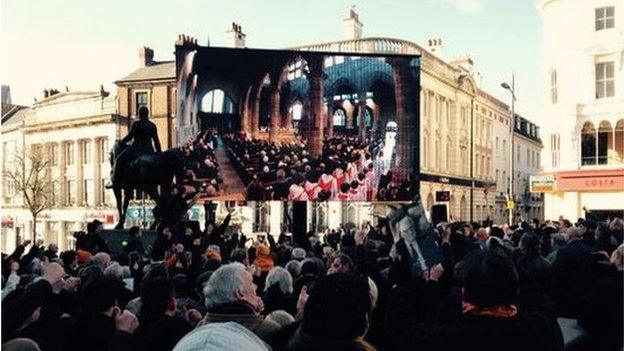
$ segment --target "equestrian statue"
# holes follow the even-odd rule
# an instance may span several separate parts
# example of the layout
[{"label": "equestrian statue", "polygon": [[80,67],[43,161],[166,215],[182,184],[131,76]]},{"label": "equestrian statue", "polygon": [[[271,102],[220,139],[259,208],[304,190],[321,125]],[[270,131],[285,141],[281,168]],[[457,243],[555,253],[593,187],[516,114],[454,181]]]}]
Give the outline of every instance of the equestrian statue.
[{"label": "equestrian statue", "polygon": [[123,229],[128,205],[134,194],[140,192],[154,200],[157,206],[162,201],[163,195],[169,193],[175,177],[176,184],[181,185],[183,180],[184,170],[184,153],[179,149],[172,149],[162,152],[158,137],[156,125],[148,119],[149,112],[147,107],[141,106],[138,111],[139,118],[131,126],[129,133],[122,139],[116,142],[111,153],[110,161],[112,170],[111,181],[107,188],[112,188],[115,196],[119,219],[115,229]]}]

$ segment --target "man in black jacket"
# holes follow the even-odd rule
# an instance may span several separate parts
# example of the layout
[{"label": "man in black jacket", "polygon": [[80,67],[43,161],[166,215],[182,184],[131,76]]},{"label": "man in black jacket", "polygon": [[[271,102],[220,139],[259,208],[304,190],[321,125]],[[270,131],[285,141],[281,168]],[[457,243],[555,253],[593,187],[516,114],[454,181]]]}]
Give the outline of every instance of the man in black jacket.
[{"label": "man in black jacket", "polygon": [[132,335],[139,325],[138,319],[128,311],[121,311],[117,304],[122,287],[122,282],[111,276],[99,276],[84,286],[81,291],[82,301],[82,307],[79,313],[67,319],[62,319],[62,333],[63,337],[61,349],[69,351],[77,350],[95,350],[103,351],[136,349],[136,340]]},{"label": "man in black jacket", "polygon": [[[141,299],[140,326],[136,333],[141,350],[160,351],[158,350],[166,351],[171,350],[181,338],[193,329],[193,326],[186,320],[174,316],[176,309],[176,303],[173,285],[170,280],[159,277],[144,281],[141,287]],[[198,319],[202,319],[200,314]]]},{"label": "man in black jacket", "polygon": [[583,235],[582,229],[577,227],[569,227],[566,233],[568,237],[568,245],[558,250],[552,266],[552,297],[556,304],[558,316],[577,319],[579,315],[579,308],[581,299],[591,285],[590,267],[592,263],[591,256],[592,249],[582,243]]},{"label": "man in black jacket", "polygon": [[441,308],[433,308],[441,305],[445,296],[438,281],[443,273],[439,266],[434,267],[417,282],[394,288],[389,298],[387,309],[387,328],[389,339],[394,342],[392,349],[399,350],[497,350],[503,348],[507,350],[563,350],[563,338],[554,311],[547,297],[531,279],[523,274],[519,277],[512,260],[508,256],[486,251],[473,251],[464,260],[461,271],[461,286],[462,290],[461,313],[456,319],[442,319]]}]

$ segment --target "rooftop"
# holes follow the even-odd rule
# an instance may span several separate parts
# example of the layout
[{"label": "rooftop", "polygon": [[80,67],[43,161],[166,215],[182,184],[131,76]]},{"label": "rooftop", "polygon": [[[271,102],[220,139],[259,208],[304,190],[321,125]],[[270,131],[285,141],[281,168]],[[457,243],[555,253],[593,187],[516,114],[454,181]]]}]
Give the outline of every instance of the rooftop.
[{"label": "rooftop", "polygon": [[1,124],[3,128],[7,128],[21,124],[24,119],[25,114],[27,107],[25,106],[9,104],[2,104],[2,111]]},{"label": "rooftop", "polygon": [[176,75],[175,70],[175,61],[163,61],[161,62],[154,62],[144,67],[139,68],[128,75],[120,79],[115,82],[116,84],[120,83],[129,82],[139,81],[160,80],[166,80],[175,79]]}]

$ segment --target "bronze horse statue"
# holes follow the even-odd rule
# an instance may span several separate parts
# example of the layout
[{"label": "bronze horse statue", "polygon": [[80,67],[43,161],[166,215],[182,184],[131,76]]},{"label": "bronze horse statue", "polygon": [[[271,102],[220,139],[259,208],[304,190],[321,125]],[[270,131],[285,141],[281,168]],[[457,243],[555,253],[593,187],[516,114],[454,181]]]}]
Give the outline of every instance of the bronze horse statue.
[{"label": "bronze horse statue", "polygon": [[[183,181],[184,171],[184,152],[180,149],[176,148],[159,153],[157,152],[137,155],[137,157],[130,160],[125,164],[116,164],[115,167],[121,167],[118,176],[112,178],[112,188],[115,196],[119,219],[115,229],[123,229],[128,206],[130,201],[133,197],[135,190],[149,196],[158,205],[162,199],[162,195],[169,191],[174,183],[174,177],[176,184],[181,185]],[[112,166],[117,157],[125,148],[117,141],[111,152],[111,157],[110,161]]]}]

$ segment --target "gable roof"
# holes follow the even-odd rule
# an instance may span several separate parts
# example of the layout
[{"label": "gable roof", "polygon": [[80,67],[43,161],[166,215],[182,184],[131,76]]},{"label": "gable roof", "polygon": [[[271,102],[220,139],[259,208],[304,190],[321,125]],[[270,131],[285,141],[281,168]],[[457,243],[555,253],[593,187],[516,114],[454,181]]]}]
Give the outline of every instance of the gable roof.
[{"label": "gable roof", "polygon": [[3,128],[7,127],[6,128],[18,125],[22,123],[24,119],[27,108],[26,106],[7,104],[2,104],[2,111],[1,124]]},{"label": "gable roof", "polygon": [[175,61],[165,61],[163,62],[154,62],[147,66],[139,68],[128,75],[114,82],[117,84],[121,83],[137,81],[160,80],[175,80],[176,75],[175,72]]}]

